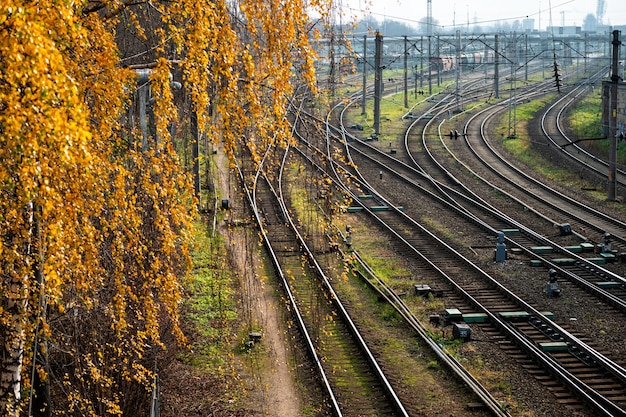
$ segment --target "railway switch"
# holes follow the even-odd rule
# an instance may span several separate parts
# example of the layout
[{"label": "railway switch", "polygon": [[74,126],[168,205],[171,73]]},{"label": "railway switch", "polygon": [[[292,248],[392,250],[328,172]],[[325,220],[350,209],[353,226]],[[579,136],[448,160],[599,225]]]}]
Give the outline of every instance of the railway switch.
[{"label": "railway switch", "polygon": [[549,297],[556,297],[560,296],[561,292],[558,282],[558,274],[553,268],[548,271],[549,276],[549,280],[546,285],[546,292]]}]

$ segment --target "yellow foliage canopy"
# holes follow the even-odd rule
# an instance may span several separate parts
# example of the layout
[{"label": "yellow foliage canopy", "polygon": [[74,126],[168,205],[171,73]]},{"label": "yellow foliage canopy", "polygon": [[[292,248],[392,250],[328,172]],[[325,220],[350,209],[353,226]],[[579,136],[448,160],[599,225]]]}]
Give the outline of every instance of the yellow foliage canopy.
[{"label": "yellow foliage canopy", "polygon": [[[224,0],[183,0],[143,3],[124,1],[0,0],[0,307],[0,410],[6,415],[17,415],[30,399],[20,397],[30,387],[36,392],[47,376],[58,412],[70,415],[123,415],[123,397],[129,382],[151,387],[151,368],[166,335],[174,335],[179,342],[185,341],[178,323],[183,280],[189,267],[187,242],[195,203],[189,180],[173,148],[172,125],[186,125],[185,113],[172,88],[172,77],[178,77],[205,134],[234,157],[240,147],[247,147],[254,156],[271,145],[290,138],[285,116],[289,98],[299,78],[314,86],[313,55],[309,46],[307,9],[314,8],[323,14],[331,2],[288,0],[242,0],[235,6]],[[153,129],[149,133],[149,146],[136,140],[138,132],[129,110],[138,104],[138,74],[132,69],[147,69]],[[30,377],[36,351],[47,356],[49,364]]]}]

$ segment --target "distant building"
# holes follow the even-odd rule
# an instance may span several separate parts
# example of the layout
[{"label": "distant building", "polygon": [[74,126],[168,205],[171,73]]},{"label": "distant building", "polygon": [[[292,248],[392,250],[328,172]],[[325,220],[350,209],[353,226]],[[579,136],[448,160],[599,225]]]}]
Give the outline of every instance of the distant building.
[{"label": "distant building", "polygon": [[[623,138],[626,134],[626,82],[618,82],[617,105],[616,120],[617,122],[617,136]],[[607,80],[602,82],[602,134],[608,137],[609,131],[609,121],[610,97],[611,81]]]},{"label": "distant building", "polygon": [[527,19],[523,19],[522,24],[523,31],[528,33],[529,32],[533,32],[534,30],[535,19],[531,18],[525,18]]},{"label": "distant building", "polygon": [[582,32],[582,28],[579,26],[548,26],[546,30],[547,33],[555,35],[580,35]]}]

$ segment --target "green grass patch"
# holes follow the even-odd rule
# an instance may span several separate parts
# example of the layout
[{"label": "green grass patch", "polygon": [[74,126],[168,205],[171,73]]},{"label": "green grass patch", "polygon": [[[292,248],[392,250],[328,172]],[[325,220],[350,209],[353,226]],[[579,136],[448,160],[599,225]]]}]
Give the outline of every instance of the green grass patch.
[{"label": "green grass patch", "polygon": [[[383,281],[388,282],[391,280],[406,279],[411,279],[412,275],[410,271],[400,266],[393,257],[385,257],[377,256],[376,252],[373,253],[365,247],[363,253],[359,248],[359,252],[364,260],[369,266]],[[363,245],[359,244],[357,245],[360,247]]]},{"label": "green grass patch", "polygon": [[[533,147],[532,139],[529,135],[526,128],[527,124],[534,116],[539,111],[554,100],[554,95],[549,95],[542,98],[517,106],[515,120],[516,118],[516,128],[512,129],[509,121],[512,120],[509,113],[503,116],[499,125],[496,130],[502,138],[504,148],[513,156],[534,170],[547,177],[554,180],[569,183],[574,182],[578,180],[567,170],[553,164],[546,160],[540,152]],[[514,138],[509,138],[512,133],[516,133]]]},{"label": "green grass patch", "polygon": [[[568,120],[576,139],[585,141],[585,145],[593,149],[608,158],[610,150],[610,139],[598,139],[603,137],[601,124],[602,122],[602,111],[601,107],[602,103],[601,93],[599,91],[587,95],[577,103]],[[617,163],[621,165],[626,164],[626,146],[618,141],[617,148]]]},{"label": "green grass patch", "polygon": [[536,99],[509,109],[502,117],[499,125],[496,130],[496,133],[503,138],[508,138],[514,135],[518,140],[511,144],[507,143],[507,147],[511,147],[510,151],[517,149],[525,151],[529,149],[531,144],[529,135],[526,130],[526,125],[533,117],[539,111],[554,100],[554,94],[550,94],[540,99]]},{"label": "green grass patch", "polygon": [[190,277],[186,284],[187,298],[184,305],[185,319],[191,326],[192,340],[192,349],[183,359],[194,366],[211,368],[219,366],[228,355],[231,326],[237,317],[236,302],[231,285],[232,276],[229,269],[225,263],[227,258],[223,238],[218,234],[211,238],[206,224],[196,222],[193,249],[191,253],[193,265]]},{"label": "green grass patch", "polygon": [[601,105],[602,101],[599,93],[594,93],[588,95],[580,101],[578,102],[573,111],[573,116],[568,120],[576,137],[581,138],[596,138],[602,136],[601,125],[602,114]]},{"label": "green grass patch", "polygon": [[350,274],[348,281],[336,282],[336,289],[341,299],[347,301],[359,326],[369,329],[367,333],[375,340],[370,340],[378,356],[383,359],[384,365],[387,369],[394,369],[390,372],[415,390],[414,394],[422,398],[425,406],[445,400],[446,396],[451,392],[451,386],[441,381],[440,377],[441,367],[429,350],[420,346],[420,340],[406,325],[395,309],[385,302],[381,301],[376,293],[354,275]]},{"label": "green grass patch", "polygon": [[[393,91],[383,91],[384,95],[380,104],[380,132],[379,139],[382,141],[388,140],[389,141],[396,140],[403,130],[405,122],[402,118],[409,110],[404,105],[404,92],[403,87],[398,86],[398,90],[394,87],[387,87]],[[365,127],[363,131],[358,134],[362,137],[367,137],[374,133],[374,99],[369,99],[366,103],[366,112],[363,114],[360,105],[350,110],[348,118],[352,124],[359,124]],[[433,104],[425,101],[426,96],[418,96],[417,102],[421,103],[412,109],[415,114],[426,109]],[[433,85],[433,94],[437,94],[446,88],[447,83],[439,86]],[[412,91],[408,91],[409,97],[408,103],[411,108],[416,102],[415,97]],[[399,75],[395,77],[386,75],[386,77],[393,78],[398,78],[404,75]]]},{"label": "green grass patch", "polygon": [[[539,111],[554,100],[554,95],[549,95],[542,98],[517,106],[514,119],[516,120],[515,129],[511,128],[513,119],[509,113],[503,115],[495,132],[501,137],[504,148],[513,156],[542,175],[565,184],[578,184],[581,180],[575,173],[556,165],[545,159],[541,152],[533,147],[533,140],[529,135],[526,128],[527,124],[534,116]],[[601,98],[596,94],[590,94],[577,105],[569,116],[568,121],[571,125],[576,139],[588,138],[593,140],[585,141],[587,145],[595,149],[597,153],[608,156],[609,148],[609,140],[597,140],[601,135],[600,121],[601,117]],[[626,164],[626,146],[618,144],[618,164]],[[598,192],[598,198],[603,199],[605,194]],[[509,138],[512,133],[516,133],[514,138]]]}]

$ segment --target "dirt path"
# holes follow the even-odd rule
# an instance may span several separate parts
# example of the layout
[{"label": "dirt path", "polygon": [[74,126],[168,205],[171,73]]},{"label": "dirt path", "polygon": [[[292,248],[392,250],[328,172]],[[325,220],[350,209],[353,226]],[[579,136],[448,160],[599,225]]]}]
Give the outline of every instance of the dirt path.
[{"label": "dirt path", "polygon": [[[283,315],[283,307],[276,286],[271,277],[264,277],[259,251],[257,232],[248,227],[228,227],[228,222],[222,222],[218,227],[220,232],[225,237],[232,266],[239,279],[241,292],[241,317],[244,324],[252,330],[262,332],[262,340],[244,355],[235,355],[243,374],[249,373],[250,377],[242,375],[251,398],[250,406],[256,413],[272,417],[296,417],[301,416],[300,400],[295,388],[294,373],[291,368],[293,363],[286,334],[286,325]],[[216,187],[222,191],[222,199],[229,199],[229,208],[230,225],[236,220],[245,220],[237,217],[243,215],[243,208],[235,206],[243,200],[229,181],[228,163],[224,154],[219,152],[213,155],[214,161],[219,168]]]}]

